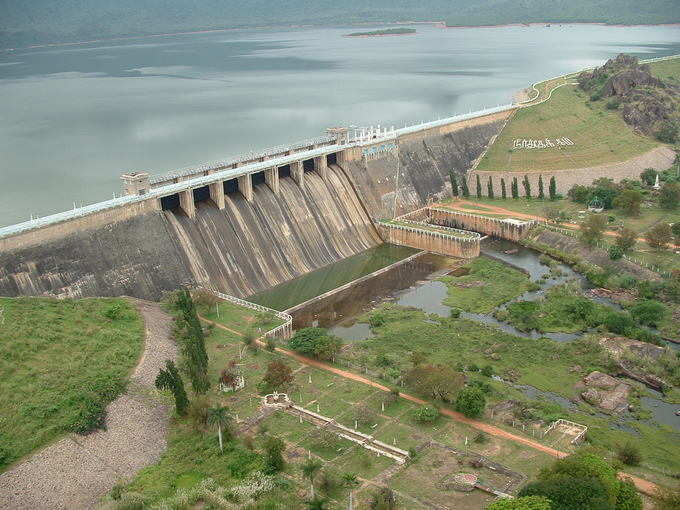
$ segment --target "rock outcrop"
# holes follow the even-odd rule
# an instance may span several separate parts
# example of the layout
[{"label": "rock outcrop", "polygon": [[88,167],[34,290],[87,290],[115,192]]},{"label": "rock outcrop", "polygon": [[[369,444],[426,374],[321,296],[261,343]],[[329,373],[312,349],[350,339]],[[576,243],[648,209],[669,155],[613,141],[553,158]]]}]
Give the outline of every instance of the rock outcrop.
[{"label": "rock outcrop", "polygon": [[583,379],[586,390],[581,393],[581,398],[588,403],[601,409],[609,413],[621,413],[628,409],[628,397],[631,389],[630,385],[626,384],[611,376],[595,370]]},{"label": "rock outcrop", "polygon": [[578,80],[580,88],[590,94],[592,100],[609,99],[606,107],[615,109],[620,107],[624,121],[638,131],[648,135],[655,135],[664,142],[672,143],[677,136],[677,124],[680,119],[678,104],[680,100],[680,87],[665,82],[653,76],[649,65],[641,65],[636,58],[629,55],[620,54],[615,58],[608,61],[602,66],[591,71],[585,71],[580,74]]}]

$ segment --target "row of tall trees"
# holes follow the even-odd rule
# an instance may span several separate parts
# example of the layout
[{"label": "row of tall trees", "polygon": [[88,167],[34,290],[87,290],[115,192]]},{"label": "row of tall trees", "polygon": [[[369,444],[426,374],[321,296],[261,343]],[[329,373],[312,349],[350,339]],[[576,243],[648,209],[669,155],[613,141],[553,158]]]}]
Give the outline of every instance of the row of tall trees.
[{"label": "row of tall trees", "polygon": [[[460,187],[455,173],[452,169],[449,174],[452,192],[453,197],[463,196],[465,198],[469,198],[470,192],[466,179],[461,179]],[[548,190],[548,196],[550,200],[557,200],[558,196],[555,176],[551,176],[549,181]],[[489,175],[486,185],[486,196],[491,199],[495,198],[497,189],[494,183],[493,177]],[[532,198],[532,186],[528,176],[525,174],[522,180],[522,185],[525,198]],[[519,186],[519,182],[517,177],[513,177],[510,186],[511,195],[513,199],[520,199]],[[538,193],[536,198],[541,199],[546,199],[543,176],[539,174],[538,185]],[[507,187],[505,178],[500,178],[500,195],[502,199],[507,199]],[[483,188],[480,176],[476,173],[476,197],[483,197],[482,189]]]},{"label": "row of tall trees", "polygon": [[[182,357],[181,366],[191,382],[193,392],[198,395],[205,394],[211,385],[208,378],[208,357],[205,347],[205,341],[202,327],[198,318],[193,300],[188,290],[180,290],[174,295],[170,305],[175,310],[175,337],[181,347]],[[167,359],[165,368],[161,369],[155,380],[155,384],[158,389],[171,391],[174,397],[177,414],[182,416],[186,414],[189,406],[189,402],[180,373],[173,361]],[[219,425],[220,431],[220,446],[222,442],[221,426],[224,420],[219,419]]]}]

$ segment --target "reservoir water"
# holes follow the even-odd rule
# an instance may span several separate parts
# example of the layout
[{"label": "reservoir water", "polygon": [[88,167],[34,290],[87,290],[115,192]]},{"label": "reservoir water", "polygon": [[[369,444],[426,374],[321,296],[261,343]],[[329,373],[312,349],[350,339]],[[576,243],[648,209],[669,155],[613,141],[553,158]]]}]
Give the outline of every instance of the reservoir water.
[{"label": "reservoir water", "polygon": [[31,214],[43,215],[111,197],[112,192],[120,190],[119,173],[130,170],[146,170],[157,173],[315,136],[331,125],[402,125],[509,102],[514,93],[532,82],[597,64],[622,51],[647,58],[680,53],[680,27],[612,27],[581,25],[448,29],[418,24],[416,34],[403,37],[349,38],[341,36],[356,29],[344,27],[268,31],[248,30],[134,39],[78,45],[0,51],[0,226],[27,220]]}]

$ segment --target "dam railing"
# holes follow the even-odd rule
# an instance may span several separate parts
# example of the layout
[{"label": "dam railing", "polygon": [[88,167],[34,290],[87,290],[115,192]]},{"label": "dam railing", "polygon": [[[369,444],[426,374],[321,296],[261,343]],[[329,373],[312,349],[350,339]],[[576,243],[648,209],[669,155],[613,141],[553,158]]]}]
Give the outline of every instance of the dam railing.
[{"label": "dam railing", "polygon": [[264,338],[278,338],[287,339],[291,337],[292,333],[292,324],[293,320],[292,316],[287,313],[279,311],[233,296],[220,292],[214,289],[210,289],[200,288],[212,293],[219,298],[225,301],[250,309],[260,312],[273,314],[278,318],[284,321],[284,323],[264,333]]}]

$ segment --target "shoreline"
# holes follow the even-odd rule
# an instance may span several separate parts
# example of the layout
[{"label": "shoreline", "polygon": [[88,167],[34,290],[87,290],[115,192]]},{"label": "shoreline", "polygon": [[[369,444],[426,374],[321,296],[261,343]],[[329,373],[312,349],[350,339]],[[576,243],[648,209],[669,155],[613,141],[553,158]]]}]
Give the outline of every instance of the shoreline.
[{"label": "shoreline", "polygon": [[622,28],[643,27],[669,27],[680,26],[680,22],[672,23],[644,24],[614,24],[603,22],[565,22],[544,21],[538,22],[523,23],[519,22],[502,24],[484,25],[446,25],[446,22],[439,22],[442,29],[460,29],[483,28],[526,27],[541,26],[546,27],[546,25],[556,26],[575,25],[586,25],[610,27]]},{"label": "shoreline", "polygon": [[[338,28],[342,26],[369,26],[378,24],[387,25],[431,25],[437,28],[446,29],[465,29],[488,28],[521,27],[539,26],[548,24],[560,26],[567,25],[590,25],[622,28],[627,27],[668,27],[680,26],[680,22],[676,23],[644,24],[611,24],[604,22],[553,22],[549,21],[525,23],[513,23],[489,25],[447,25],[445,21],[393,21],[389,22],[360,23],[343,25],[316,25],[312,24],[300,25],[269,25],[246,27],[235,27],[211,28],[173,32],[165,32],[153,34],[143,34],[122,36],[88,40],[83,41],[57,42],[37,44],[12,48],[0,48],[0,52],[9,53],[17,51],[34,49],[84,45],[97,43],[177,36],[252,30],[260,30],[271,31],[287,29],[332,28]],[[414,35],[412,34],[382,34],[373,36],[350,36],[354,37],[380,37],[388,35]],[[348,34],[342,37],[350,37]]]}]

